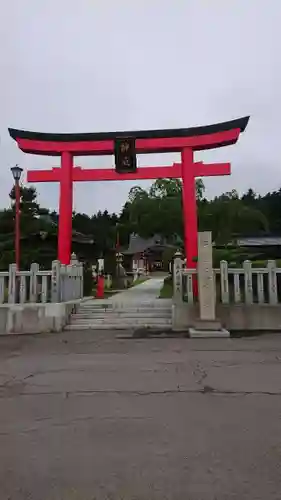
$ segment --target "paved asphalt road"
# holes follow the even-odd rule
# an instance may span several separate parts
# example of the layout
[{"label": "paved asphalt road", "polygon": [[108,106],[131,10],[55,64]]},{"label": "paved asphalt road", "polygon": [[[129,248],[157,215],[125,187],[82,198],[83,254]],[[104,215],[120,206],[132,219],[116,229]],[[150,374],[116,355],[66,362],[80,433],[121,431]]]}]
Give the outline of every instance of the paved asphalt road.
[{"label": "paved asphalt road", "polygon": [[59,336],[14,337],[0,338],[0,499],[73,500],[107,499],[140,500],[144,499],[207,500],[240,499],[281,500],[281,336],[267,336],[242,340],[198,340],[178,339],[114,340],[113,335],[90,332],[70,332]]}]

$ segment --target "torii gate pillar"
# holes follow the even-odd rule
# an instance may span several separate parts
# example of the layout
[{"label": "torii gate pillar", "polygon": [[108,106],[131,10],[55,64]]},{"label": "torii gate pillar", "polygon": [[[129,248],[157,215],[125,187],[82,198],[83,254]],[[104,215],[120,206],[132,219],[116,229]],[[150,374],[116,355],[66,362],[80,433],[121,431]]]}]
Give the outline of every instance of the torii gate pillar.
[{"label": "torii gate pillar", "polygon": [[[184,242],[186,262],[186,268],[194,268],[196,264],[195,260],[198,253],[198,245],[197,241],[198,225],[196,195],[196,190],[193,159],[193,150],[186,148],[181,152],[182,166],[182,190],[183,212],[184,236]],[[230,166],[225,169],[225,174],[230,173]]]},{"label": "torii gate pillar", "polygon": [[71,153],[66,151],[61,154],[61,176],[60,185],[59,208],[59,217],[58,240],[58,260],[64,264],[69,264],[71,256],[72,232],[72,223],[73,201],[73,157]]}]

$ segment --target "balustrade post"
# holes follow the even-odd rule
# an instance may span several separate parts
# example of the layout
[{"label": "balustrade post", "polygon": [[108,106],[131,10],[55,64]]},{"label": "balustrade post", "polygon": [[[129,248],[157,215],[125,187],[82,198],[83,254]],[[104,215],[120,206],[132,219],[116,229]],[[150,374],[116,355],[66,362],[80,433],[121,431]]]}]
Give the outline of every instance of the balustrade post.
[{"label": "balustrade post", "polygon": [[36,263],[32,263],[30,269],[30,293],[29,300],[32,304],[33,303],[37,302],[38,288],[38,276],[37,276],[39,269],[39,265]]},{"label": "balustrade post", "polygon": [[51,287],[51,301],[55,303],[56,303],[61,301],[61,265],[60,261],[56,260],[52,262],[52,266]]},{"label": "balustrade post", "polygon": [[17,268],[16,264],[10,264],[9,267],[8,289],[8,300],[9,304],[15,304],[16,300],[16,272]]},{"label": "balustrade post", "polygon": [[183,276],[182,272],[183,268],[183,261],[181,253],[179,249],[175,254],[174,256],[173,269],[173,300],[176,302],[182,302],[183,300]]}]

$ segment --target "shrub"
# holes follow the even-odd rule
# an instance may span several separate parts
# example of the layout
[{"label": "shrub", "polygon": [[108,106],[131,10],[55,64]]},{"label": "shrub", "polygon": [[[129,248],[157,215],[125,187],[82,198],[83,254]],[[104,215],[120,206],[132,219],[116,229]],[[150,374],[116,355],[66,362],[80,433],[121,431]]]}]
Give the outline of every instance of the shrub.
[{"label": "shrub", "polygon": [[89,264],[88,266],[85,262],[83,269],[83,294],[84,296],[88,296],[92,295],[93,287],[92,267]]},{"label": "shrub", "polygon": [[171,285],[173,284],[173,279],[171,275],[170,275],[166,277],[165,276],[164,283],[164,284]]}]

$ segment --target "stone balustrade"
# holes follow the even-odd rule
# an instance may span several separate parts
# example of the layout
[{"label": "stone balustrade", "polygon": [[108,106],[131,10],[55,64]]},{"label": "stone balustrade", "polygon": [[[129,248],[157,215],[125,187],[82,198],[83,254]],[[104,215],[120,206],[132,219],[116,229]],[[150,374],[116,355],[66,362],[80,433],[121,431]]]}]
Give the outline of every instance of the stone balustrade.
[{"label": "stone balustrade", "polygon": [[[266,268],[254,268],[251,261],[245,260],[241,268],[231,268],[226,261],[220,261],[220,268],[213,268],[214,280],[214,293],[216,296],[216,302],[224,304],[254,304],[254,303],[275,305],[281,302],[281,268],[277,267],[275,260],[268,260]],[[181,268],[179,284],[176,289],[174,287],[174,297],[177,296],[177,300],[187,302],[192,305],[196,300],[192,285],[193,276],[197,276],[197,269],[187,269],[183,267],[183,263],[176,265]]]},{"label": "stone balustrade", "polygon": [[29,271],[17,271],[15,264],[9,265],[9,271],[0,273],[0,334],[15,334],[59,332],[68,324],[71,315],[83,300],[83,265],[77,261],[75,254],[72,254],[71,264],[66,266],[57,261],[53,261],[51,270],[40,270],[37,263],[32,263]]},{"label": "stone balustrade", "polygon": [[63,265],[58,261],[53,261],[51,270],[40,270],[38,263],[32,263],[29,271],[17,271],[15,264],[10,264],[8,272],[0,272],[0,304],[49,303],[47,302],[59,303],[79,299],[83,297],[83,264],[73,258],[70,265]]},{"label": "stone balustrade", "polygon": [[[196,269],[186,269],[184,261],[179,251],[175,256],[173,274],[174,283],[173,292],[173,329],[194,329],[199,322],[212,322],[216,325],[220,324],[223,329],[245,331],[251,330],[272,331],[276,330],[281,331],[281,268],[277,268],[275,260],[269,260],[264,268],[255,268],[250,260],[246,260],[240,268],[232,267],[225,261],[220,262],[219,268],[214,268],[212,264],[212,244],[211,233],[199,233],[198,246],[198,261]],[[194,287],[194,280],[197,280],[198,287]],[[198,288],[198,294],[194,293]]]}]

